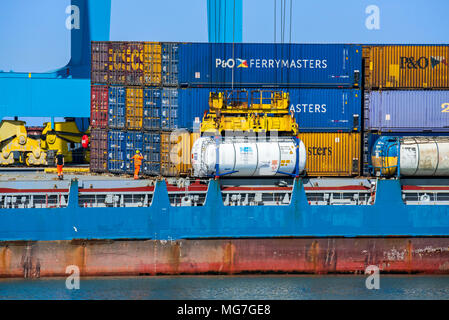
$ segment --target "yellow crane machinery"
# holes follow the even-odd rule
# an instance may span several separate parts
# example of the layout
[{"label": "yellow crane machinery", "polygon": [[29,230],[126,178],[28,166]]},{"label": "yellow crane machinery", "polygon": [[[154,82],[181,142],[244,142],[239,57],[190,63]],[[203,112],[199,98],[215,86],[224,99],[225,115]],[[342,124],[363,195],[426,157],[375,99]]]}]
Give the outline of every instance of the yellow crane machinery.
[{"label": "yellow crane machinery", "polygon": [[57,152],[62,151],[66,163],[89,163],[90,159],[90,153],[88,149],[82,147],[81,143],[83,135],[90,134],[89,128],[86,132],[81,132],[74,121],[67,121],[65,122],[54,122],[53,130],[50,122],[44,124],[44,128],[42,132],[41,148],[47,151],[48,164],[52,165]]},{"label": "yellow crane machinery", "polygon": [[0,124],[0,150],[1,148],[0,161],[0,165],[25,164],[29,166],[34,165],[47,165],[46,156],[46,152],[42,149],[38,140],[33,138],[28,137],[24,121],[10,120],[2,120]]},{"label": "yellow crane machinery", "polygon": [[82,147],[81,142],[83,135],[89,134],[89,129],[85,132],[80,132],[74,121],[59,122],[55,122],[53,130],[50,122],[44,124],[44,128],[40,137],[28,135],[24,121],[12,120],[2,120],[0,124],[0,165],[17,165],[36,166],[53,165],[57,151],[61,151],[64,155],[66,163],[88,163],[90,159],[90,153],[88,149]]},{"label": "yellow crane machinery", "polygon": [[285,92],[261,90],[256,90],[249,92],[245,90],[231,90],[233,91],[215,92],[211,92],[209,99],[209,111],[205,113],[200,128],[201,133],[210,132],[222,134],[227,131],[241,131],[254,132],[258,133],[276,131],[280,134],[285,135],[296,135],[298,128],[294,116],[289,110],[289,94]]}]

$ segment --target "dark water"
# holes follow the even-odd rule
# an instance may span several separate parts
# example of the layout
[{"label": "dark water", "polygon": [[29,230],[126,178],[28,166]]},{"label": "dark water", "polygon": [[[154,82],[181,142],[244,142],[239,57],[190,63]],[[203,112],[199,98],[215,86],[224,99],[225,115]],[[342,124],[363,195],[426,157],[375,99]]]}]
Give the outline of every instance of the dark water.
[{"label": "dark water", "polygon": [[420,276],[380,275],[380,289],[368,290],[365,285],[366,278],[362,276],[339,276],[194,276],[172,277],[123,277],[81,278],[79,290],[67,290],[65,284],[65,279],[57,278],[26,280],[22,279],[0,279],[0,299],[96,299],[245,299],[357,299],[449,299],[449,276]]}]

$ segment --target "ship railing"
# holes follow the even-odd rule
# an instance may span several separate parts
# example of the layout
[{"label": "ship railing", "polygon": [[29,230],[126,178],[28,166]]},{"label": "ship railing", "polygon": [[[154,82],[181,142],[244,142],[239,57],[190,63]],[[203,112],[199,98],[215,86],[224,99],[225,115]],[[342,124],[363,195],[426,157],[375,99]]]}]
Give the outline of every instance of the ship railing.
[{"label": "ship railing", "polygon": [[68,189],[64,190],[43,192],[33,192],[33,190],[17,190],[17,192],[11,193],[0,193],[0,209],[15,209],[38,208],[62,208],[67,207],[68,201]]},{"label": "ship railing", "polygon": [[449,205],[449,186],[402,186],[402,199],[405,205]]}]

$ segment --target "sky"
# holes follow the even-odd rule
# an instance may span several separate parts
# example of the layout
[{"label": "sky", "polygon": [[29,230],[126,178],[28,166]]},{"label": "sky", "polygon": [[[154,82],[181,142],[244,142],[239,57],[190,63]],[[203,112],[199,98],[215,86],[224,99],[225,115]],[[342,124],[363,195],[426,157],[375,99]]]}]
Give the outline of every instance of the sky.
[{"label": "sky", "polygon": [[[283,34],[283,42],[304,43],[334,43],[411,44],[449,44],[449,0],[257,0],[243,0],[243,42],[281,42]],[[0,12],[0,71],[33,72],[45,72],[65,66],[70,58],[70,31],[64,26],[67,18],[66,7],[70,4],[70,0],[2,0]],[[121,40],[207,42],[207,0],[111,0],[111,13],[110,40]],[[281,5],[285,1],[284,32],[281,32]]]},{"label": "sky", "polygon": [[[449,0],[334,0],[284,0],[286,4],[284,41],[289,43],[291,30],[291,41],[296,43],[449,43],[449,20],[447,16],[449,9]],[[65,27],[66,14],[65,10],[71,0],[2,0],[0,15],[0,70],[6,71],[43,72],[64,66],[70,58],[70,33]],[[110,40],[184,41],[191,42],[207,42],[207,0],[111,0],[111,17]],[[274,42],[274,5],[275,1],[277,5],[277,23],[276,40],[281,41],[280,6],[283,0],[243,0],[243,42]],[[366,20],[372,14],[364,12],[373,4],[378,10],[379,24],[373,29],[367,29]],[[292,3],[292,17],[290,25],[290,3]]]}]

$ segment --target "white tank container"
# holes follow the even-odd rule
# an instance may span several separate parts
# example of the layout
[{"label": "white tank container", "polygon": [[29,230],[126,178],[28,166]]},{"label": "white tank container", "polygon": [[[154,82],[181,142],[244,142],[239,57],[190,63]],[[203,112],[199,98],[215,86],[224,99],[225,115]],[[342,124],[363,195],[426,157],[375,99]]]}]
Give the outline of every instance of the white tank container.
[{"label": "white tank container", "polygon": [[[197,139],[192,148],[192,165],[194,172],[194,176],[201,177],[224,174],[234,172],[229,176],[271,176],[282,175],[282,173],[294,173],[297,162],[299,169],[299,173],[304,170],[306,162],[306,153],[304,144],[300,139],[298,146],[293,138],[283,138],[273,141],[247,141],[231,139],[221,141],[217,146],[213,137],[202,137]],[[218,173],[216,171],[217,151],[219,160]],[[297,160],[296,147],[298,147],[299,155]]]},{"label": "white tank container", "polygon": [[400,174],[404,176],[449,176],[449,138],[443,137],[405,137],[401,139],[400,150]]}]

